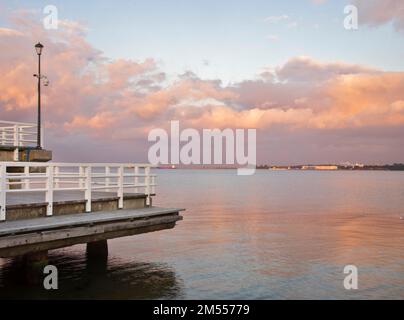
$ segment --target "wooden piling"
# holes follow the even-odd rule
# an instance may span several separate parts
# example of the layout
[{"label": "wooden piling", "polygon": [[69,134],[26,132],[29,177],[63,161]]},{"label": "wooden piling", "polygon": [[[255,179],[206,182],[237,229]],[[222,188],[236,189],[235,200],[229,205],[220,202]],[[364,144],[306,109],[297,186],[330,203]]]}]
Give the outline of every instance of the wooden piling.
[{"label": "wooden piling", "polygon": [[39,251],[26,254],[22,256],[23,265],[25,278],[25,283],[31,285],[36,285],[41,283],[43,279],[43,271],[47,264],[48,266],[48,251],[46,250],[44,251]]},{"label": "wooden piling", "polygon": [[98,241],[89,242],[88,241],[86,250],[87,258],[92,259],[98,259],[96,260],[106,259],[108,256],[108,245],[107,240],[100,240]]}]

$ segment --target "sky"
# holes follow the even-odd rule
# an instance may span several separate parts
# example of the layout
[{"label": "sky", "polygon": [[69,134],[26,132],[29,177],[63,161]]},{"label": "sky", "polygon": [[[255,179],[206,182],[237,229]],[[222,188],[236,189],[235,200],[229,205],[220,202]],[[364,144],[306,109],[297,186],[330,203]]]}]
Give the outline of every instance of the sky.
[{"label": "sky", "polygon": [[[44,45],[43,68],[51,83],[43,90],[46,147],[53,150],[55,161],[147,161],[147,134],[154,128],[168,128],[170,120],[179,120],[182,128],[257,128],[257,162],[276,164],[360,162],[370,163],[404,162],[402,143],[404,136],[404,2],[400,0],[380,0],[210,1],[52,1],[6,1],[0,2],[0,70],[4,76],[0,79],[0,120],[34,121],[36,113],[35,80],[30,76],[36,70],[36,56],[32,46],[40,40]],[[44,9],[49,3],[57,7],[59,20],[58,29],[49,31],[43,27]],[[357,30],[344,29],[344,8],[348,3],[358,7],[359,26]]]}]

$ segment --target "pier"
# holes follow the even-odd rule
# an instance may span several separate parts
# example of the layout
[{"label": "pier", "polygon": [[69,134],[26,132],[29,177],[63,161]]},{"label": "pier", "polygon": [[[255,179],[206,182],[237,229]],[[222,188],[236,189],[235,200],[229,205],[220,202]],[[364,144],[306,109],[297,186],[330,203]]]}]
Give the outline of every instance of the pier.
[{"label": "pier", "polygon": [[183,219],[179,213],[184,209],[155,207],[152,203],[152,199],[156,194],[156,175],[152,173],[152,166],[148,164],[128,163],[52,163],[52,151],[44,149],[44,138],[41,114],[41,84],[48,86],[49,82],[46,76],[41,73],[41,56],[44,46],[37,42],[35,49],[38,56],[38,73],[33,76],[37,78],[38,101],[37,110],[37,123],[31,123],[0,120],[0,258],[21,257],[25,265],[38,271],[46,264],[49,250],[80,244],[87,244],[87,253],[89,257],[104,258],[108,256],[108,245],[107,240],[122,237],[174,228],[177,222]]},{"label": "pier", "polygon": [[[4,121],[0,120],[0,161],[32,161],[47,162],[52,159],[52,153],[51,151],[36,147],[38,130],[37,124],[20,122]],[[43,133],[41,136],[41,145],[43,145]]]},{"label": "pier", "polygon": [[152,165],[146,164],[124,163],[52,163],[30,162],[0,162],[0,257],[24,256],[33,261],[46,259],[48,250],[61,248],[86,242],[88,254],[104,256],[108,254],[107,240],[120,237],[174,228],[177,222],[183,219],[179,213],[184,209],[156,207],[152,205],[152,198],[156,193],[156,175],[151,173]]}]

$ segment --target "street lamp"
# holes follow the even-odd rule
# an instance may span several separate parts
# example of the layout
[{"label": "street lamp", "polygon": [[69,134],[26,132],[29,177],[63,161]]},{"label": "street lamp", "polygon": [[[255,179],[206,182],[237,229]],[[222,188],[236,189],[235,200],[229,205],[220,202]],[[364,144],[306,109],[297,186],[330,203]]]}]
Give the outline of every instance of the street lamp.
[{"label": "street lamp", "polygon": [[40,43],[37,43],[35,46],[36,51],[38,55],[41,55],[43,47],[44,46]]},{"label": "street lamp", "polygon": [[33,74],[35,75],[33,76],[38,78],[38,110],[37,131],[37,149],[41,149],[41,97],[41,79],[44,79],[44,84],[46,87],[49,83],[49,82],[46,76],[41,75],[41,57],[42,51],[44,46],[40,43],[35,44],[35,49],[37,53],[38,57],[38,74]]}]

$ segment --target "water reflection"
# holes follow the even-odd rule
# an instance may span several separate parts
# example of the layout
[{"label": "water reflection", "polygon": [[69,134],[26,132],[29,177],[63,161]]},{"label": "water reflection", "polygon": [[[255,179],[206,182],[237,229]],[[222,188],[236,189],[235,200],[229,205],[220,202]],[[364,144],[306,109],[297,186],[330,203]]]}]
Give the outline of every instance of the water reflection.
[{"label": "water reflection", "polygon": [[88,259],[85,253],[66,251],[53,252],[49,257],[49,263],[58,267],[59,277],[59,289],[48,291],[42,288],[42,283],[32,283],[32,279],[27,279],[27,273],[21,259],[5,259],[0,272],[0,299],[123,299],[173,299],[182,297],[182,281],[178,279],[175,272],[169,265],[162,263],[148,263],[128,261],[113,257],[106,259]]},{"label": "water reflection", "polygon": [[[159,185],[155,205],[187,208],[183,220],[174,229],[116,239],[109,242],[110,251],[113,256],[103,263],[96,263],[86,259],[85,248],[79,246],[51,256],[51,262],[60,267],[62,290],[58,295],[20,286],[15,288],[8,282],[12,278],[9,270],[14,268],[8,260],[3,275],[0,261],[0,296],[47,298],[46,293],[52,298],[126,298],[254,299],[404,299],[404,221],[399,218],[404,212],[404,173],[376,172],[283,172],[259,171],[254,176],[240,177],[230,170],[160,170]],[[343,286],[343,267],[348,264],[355,264],[359,270],[359,290],[346,291]]]}]

